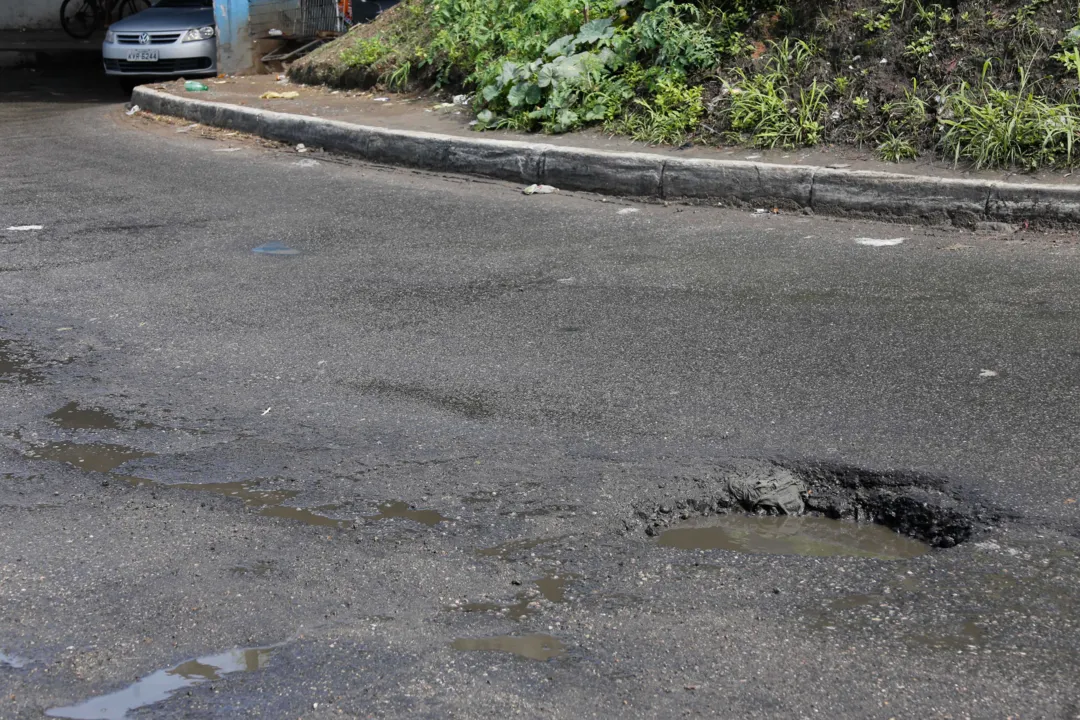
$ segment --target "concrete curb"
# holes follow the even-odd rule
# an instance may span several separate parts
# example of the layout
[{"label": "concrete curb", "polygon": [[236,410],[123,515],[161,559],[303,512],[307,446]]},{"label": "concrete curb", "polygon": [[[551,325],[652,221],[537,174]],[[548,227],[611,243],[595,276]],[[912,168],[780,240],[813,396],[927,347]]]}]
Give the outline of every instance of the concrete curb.
[{"label": "concrete curb", "polygon": [[653,154],[603,152],[548,144],[475,138],[379,128],[172,95],[146,87],[137,87],[131,101],[149,112],[180,117],[194,122],[246,132],[279,141],[350,154],[369,161],[435,171],[483,176],[521,183],[545,183],[562,189],[588,191],[614,195],[812,211],[835,215],[859,215],[971,226],[980,221],[1028,222],[1055,226],[1080,224],[1080,188],[931,177],[737,161],[668,158]]}]

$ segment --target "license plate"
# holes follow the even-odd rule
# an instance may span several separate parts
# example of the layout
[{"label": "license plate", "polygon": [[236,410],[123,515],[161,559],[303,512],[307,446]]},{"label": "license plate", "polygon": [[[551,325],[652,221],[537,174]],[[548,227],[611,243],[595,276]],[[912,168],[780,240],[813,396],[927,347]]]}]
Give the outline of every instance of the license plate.
[{"label": "license plate", "polygon": [[159,60],[159,50],[130,50],[127,54],[127,61],[132,62],[155,62]]}]

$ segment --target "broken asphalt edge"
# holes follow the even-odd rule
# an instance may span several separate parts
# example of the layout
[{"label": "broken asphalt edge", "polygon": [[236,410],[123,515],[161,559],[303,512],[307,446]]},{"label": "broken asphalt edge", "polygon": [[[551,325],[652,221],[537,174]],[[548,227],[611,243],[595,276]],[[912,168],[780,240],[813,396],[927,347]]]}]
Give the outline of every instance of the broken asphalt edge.
[{"label": "broken asphalt edge", "polygon": [[542,143],[473,138],[382,128],[177,96],[147,87],[136,87],[130,101],[144,110],[284,142],[348,154],[370,162],[440,172],[480,176],[525,184],[540,183],[566,189],[627,197],[813,211],[821,214],[871,216],[969,227],[980,221],[1027,222],[1044,226],[1080,225],[1080,188],[934,177],[729,160],[669,158],[652,154],[597,151]]}]

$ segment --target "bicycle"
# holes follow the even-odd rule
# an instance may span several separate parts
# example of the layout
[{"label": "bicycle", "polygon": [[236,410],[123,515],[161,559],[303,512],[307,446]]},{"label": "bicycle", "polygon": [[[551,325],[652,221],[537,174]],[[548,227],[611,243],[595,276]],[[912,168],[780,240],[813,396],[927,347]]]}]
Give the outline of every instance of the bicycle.
[{"label": "bicycle", "polygon": [[149,8],[151,4],[149,0],[63,0],[60,10],[62,28],[72,37],[78,39],[88,39],[96,30],[101,29],[110,23],[115,10],[117,20]]}]

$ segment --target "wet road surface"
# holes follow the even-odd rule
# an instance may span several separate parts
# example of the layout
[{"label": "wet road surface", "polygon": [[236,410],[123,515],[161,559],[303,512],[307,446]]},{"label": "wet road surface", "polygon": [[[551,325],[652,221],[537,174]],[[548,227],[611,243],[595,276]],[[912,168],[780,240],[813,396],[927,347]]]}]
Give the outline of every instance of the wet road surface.
[{"label": "wet road surface", "polygon": [[[104,87],[8,73],[0,92],[0,608],[0,717],[447,717],[721,716],[726,717],[1080,717],[1080,394],[1080,256],[1070,234],[982,233],[712,208],[628,204],[577,193],[524,197],[515,186],[401,171],[125,116],[121,98]],[[716,500],[730,478],[784,471],[806,480],[809,506],[850,520],[752,520],[728,515]],[[927,544],[854,525],[854,517],[900,526]],[[297,251],[290,256],[251,252],[272,242]],[[903,237],[897,246],[858,242]]]}]

